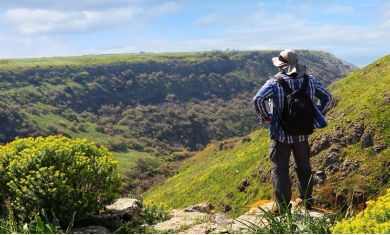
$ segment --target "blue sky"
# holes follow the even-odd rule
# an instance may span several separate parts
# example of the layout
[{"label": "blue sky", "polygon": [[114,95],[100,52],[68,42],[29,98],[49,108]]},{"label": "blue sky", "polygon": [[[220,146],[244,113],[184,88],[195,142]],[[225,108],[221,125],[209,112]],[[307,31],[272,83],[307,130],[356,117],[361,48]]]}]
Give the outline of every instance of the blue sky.
[{"label": "blue sky", "polygon": [[85,55],[90,54],[157,52],[175,52],[208,51],[216,49],[260,50],[309,49],[330,52],[337,57],[362,67],[367,65],[384,56],[390,54],[390,2],[385,0],[323,1],[314,1],[302,0],[298,1],[282,0],[267,1],[237,0],[186,0],[176,1],[154,0],[25,0],[0,1],[0,58],[16,58]]}]

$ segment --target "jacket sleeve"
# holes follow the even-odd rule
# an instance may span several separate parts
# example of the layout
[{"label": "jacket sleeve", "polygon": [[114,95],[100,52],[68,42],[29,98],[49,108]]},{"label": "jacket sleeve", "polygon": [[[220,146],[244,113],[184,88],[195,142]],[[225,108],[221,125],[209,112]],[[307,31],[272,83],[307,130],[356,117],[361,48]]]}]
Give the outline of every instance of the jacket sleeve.
[{"label": "jacket sleeve", "polygon": [[270,82],[270,80],[268,80],[264,86],[260,89],[256,95],[253,100],[254,107],[259,118],[260,118],[264,121],[269,121],[271,120],[271,116],[266,107],[266,101],[268,101],[268,99],[272,98],[273,92],[273,88]]},{"label": "jacket sleeve", "polygon": [[325,114],[327,111],[332,100],[333,100],[333,96],[331,94],[326,88],[325,86],[320,83],[317,79],[314,79],[315,87],[315,92],[314,96],[319,99],[319,103],[317,105],[318,109],[320,110],[322,114]]}]

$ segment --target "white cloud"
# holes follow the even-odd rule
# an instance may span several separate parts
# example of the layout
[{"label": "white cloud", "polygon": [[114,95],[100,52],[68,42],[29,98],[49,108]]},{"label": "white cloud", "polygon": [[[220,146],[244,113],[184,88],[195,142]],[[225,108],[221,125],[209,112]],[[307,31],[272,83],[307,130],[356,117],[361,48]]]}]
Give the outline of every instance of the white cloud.
[{"label": "white cloud", "polygon": [[356,12],[354,8],[350,6],[346,6],[338,4],[330,6],[326,9],[325,9],[324,13],[333,14],[345,14],[350,15],[352,16],[356,14]]},{"label": "white cloud", "polygon": [[149,6],[160,5],[168,1],[162,0],[99,0],[33,0],[13,0],[11,1],[0,1],[0,9],[23,9],[23,8],[35,10],[39,9],[43,9],[59,11],[86,11],[84,10],[93,11],[103,11],[111,9],[126,7],[136,6],[140,5]]},{"label": "white cloud", "polygon": [[[118,4],[128,4],[128,6],[116,8],[109,7],[105,9],[95,10],[88,9],[93,3],[98,4],[103,4],[108,2],[101,0],[98,1],[82,1],[87,9],[75,11],[62,11],[57,0],[57,5],[48,3],[48,5],[41,9],[22,8],[10,9],[3,13],[0,13],[0,21],[5,25],[14,25],[19,32],[25,34],[35,34],[46,35],[55,34],[59,35],[74,34],[88,34],[96,32],[105,31],[111,32],[116,31],[124,32],[128,31],[137,30],[148,25],[159,23],[159,18],[179,12],[182,8],[182,5],[174,2],[166,1],[145,1],[141,3],[148,5],[142,8],[133,4],[142,0],[113,0],[113,5]],[[47,1],[42,0],[37,2],[42,4]],[[25,1],[15,1],[21,5]],[[50,9],[51,7],[57,9]]]},{"label": "white cloud", "polygon": [[30,34],[81,34],[90,33],[96,31],[111,29],[116,26],[121,26],[133,18],[142,11],[141,9],[129,8],[124,8],[120,9],[112,9],[105,12],[84,11],[82,12],[62,12],[51,10],[38,10],[20,9],[10,10],[3,14],[2,20],[8,21],[16,24],[21,33]]},{"label": "white cloud", "polygon": [[[370,62],[375,56],[390,52],[390,26],[390,4],[379,1],[375,3],[369,0],[348,1],[349,6],[334,0],[316,2],[305,0],[299,2],[287,0],[281,1],[260,0],[250,0],[246,1],[232,0],[195,1],[185,0],[178,1],[168,0],[53,0],[13,0],[0,2],[0,9],[7,9],[0,12],[0,42],[2,46],[0,57],[13,55],[19,57],[91,54],[137,52],[199,51],[230,48],[243,50],[256,49],[283,49],[287,48],[324,50],[332,53],[341,58],[359,65]],[[337,17],[338,23],[329,23],[329,17]],[[345,15],[351,23],[343,21]],[[369,57],[359,56],[360,53],[365,53]],[[323,13],[328,14],[323,19]]]}]

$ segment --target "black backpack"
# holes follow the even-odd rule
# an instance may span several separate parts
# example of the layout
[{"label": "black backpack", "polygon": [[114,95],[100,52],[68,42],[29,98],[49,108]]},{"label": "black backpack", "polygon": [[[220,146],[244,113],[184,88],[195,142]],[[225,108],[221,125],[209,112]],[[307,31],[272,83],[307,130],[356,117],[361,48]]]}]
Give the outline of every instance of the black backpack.
[{"label": "black backpack", "polygon": [[284,108],[280,117],[283,130],[288,134],[293,136],[300,135],[307,135],[312,134],[314,129],[313,125],[314,121],[314,110],[313,103],[311,99],[306,93],[309,77],[305,73],[304,78],[302,85],[299,90],[292,91],[286,81],[280,76],[276,74],[275,78],[280,84],[287,93],[287,97],[285,100]]}]

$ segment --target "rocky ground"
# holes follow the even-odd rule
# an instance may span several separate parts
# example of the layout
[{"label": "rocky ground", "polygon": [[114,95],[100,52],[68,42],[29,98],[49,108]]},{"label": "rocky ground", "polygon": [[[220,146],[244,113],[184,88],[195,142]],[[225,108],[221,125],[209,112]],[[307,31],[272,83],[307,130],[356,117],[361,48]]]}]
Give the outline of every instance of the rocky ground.
[{"label": "rocky ground", "polygon": [[[261,216],[265,211],[270,210],[275,206],[274,202],[266,201],[261,201],[258,205],[250,209],[244,214],[235,219],[230,219],[224,214],[213,213],[209,208],[212,208],[212,205],[206,202],[181,210],[173,210],[171,213],[173,214],[173,218],[167,221],[158,224],[154,226],[155,229],[167,232],[169,231],[181,234],[207,234],[212,233],[216,234],[225,233],[231,234],[240,233],[248,233],[248,226],[254,224],[260,226],[260,227],[267,223]],[[325,211],[314,209],[309,211],[310,217],[314,219],[323,217],[326,213]],[[297,208],[294,202],[291,210],[299,209],[303,216],[304,212],[303,208]],[[201,208],[207,208],[202,211],[195,210],[200,207]]]},{"label": "rocky ground", "polygon": [[[264,200],[254,204],[246,213],[235,219],[230,218],[225,214],[214,213],[214,206],[208,201],[182,209],[176,209],[171,211],[172,218],[166,221],[154,225],[153,228],[164,233],[189,234],[211,234],[209,233],[219,234],[223,233],[226,234],[249,233],[248,226],[253,225],[264,226],[267,222],[262,217],[263,211],[271,210],[275,206],[273,202]],[[123,198],[117,200],[114,204],[108,207],[110,210],[110,215],[116,219],[125,220],[138,220],[142,219],[142,204],[139,200],[133,199]],[[78,234],[106,234],[111,232],[106,228],[99,226],[87,226],[89,227],[76,228],[72,229],[71,233]],[[321,218],[327,214],[325,211],[317,209],[309,210],[309,214],[312,219]],[[305,211],[302,207],[298,207],[292,202],[292,211],[296,210],[304,216]]]}]

